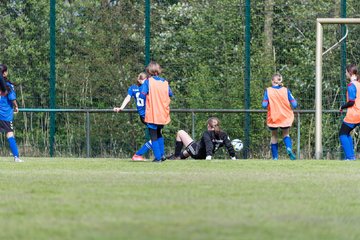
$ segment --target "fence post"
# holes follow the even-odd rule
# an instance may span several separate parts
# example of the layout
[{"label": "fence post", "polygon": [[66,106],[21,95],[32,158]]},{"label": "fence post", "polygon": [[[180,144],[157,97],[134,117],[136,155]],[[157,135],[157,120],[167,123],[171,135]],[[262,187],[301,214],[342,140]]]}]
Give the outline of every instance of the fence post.
[{"label": "fence post", "polygon": [[90,143],[91,145],[90,140],[90,114],[87,110],[86,115],[86,157],[89,158],[90,156]]},{"label": "fence post", "polygon": [[[250,46],[251,38],[251,21],[250,23],[251,17],[251,4],[250,0],[246,0],[245,3],[245,54],[244,58],[245,60],[244,83],[245,94],[244,95],[244,101],[245,109],[248,110],[250,109],[250,69],[251,65],[250,60],[250,56],[251,44]],[[245,120],[244,127],[245,125],[244,140],[244,144],[243,159],[247,159],[249,154],[250,136],[250,112],[246,112],[245,115]]]},{"label": "fence post", "polygon": [[301,132],[300,130],[301,126],[300,117],[300,113],[297,113],[297,121],[298,119],[297,124],[297,159],[300,159],[300,138],[301,140],[300,136]]},{"label": "fence post", "polygon": [[[56,106],[56,90],[55,86],[56,82],[56,0],[50,0],[50,74],[49,83],[50,87],[49,91],[50,99],[50,108],[55,110]],[[54,142],[56,125],[55,116],[56,112],[50,112],[50,126],[49,141],[50,145],[49,150],[50,157],[54,157]]]},{"label": "fence post", "polygon": [[[341,83],[343,98],[342,100],[345,102],[347,100],[345,99],[346,93],[346,76],[345,72],[346,68],[346,61],[347,57],[346,50],[346,39],[344,39],[341,43]],[[346,18],[346,0],[341,0],[341,18]],[[346,33],[346,26],[345,24],[341,24],[341,37],[344,37]]]},{"label": "fence post", "polygon": [[150,60],[150,39],[151,31],[150,27],[151,22],[150,18],[151,8],[150,0],[145,0],[145,66],[147,66],[149,64]]},{"label": "fence post", "polygon": [[192,139],[195,139],[195,114],[196,113],[192,112]]},{"label": "fence post", "polygon": [[[341,43],[341,85],[340,83],[341,88],[342,100],[344,102],[346,102],[346,91],[347,89],[346,84],[347,86],[346,77],[346,63],[347,59],[346,46],[346,39],[344,39]],[[347,15],[346,10],[346,0],[341,0],[341,7],[340,14],[341,18],[346,18]],[[341,24],[341,37],[344,37],[346,33],[346,28],[348,27],[344,24]],[[340,154],[341,155],[341,159],[344,159],[344,153],[342,150]]]}]

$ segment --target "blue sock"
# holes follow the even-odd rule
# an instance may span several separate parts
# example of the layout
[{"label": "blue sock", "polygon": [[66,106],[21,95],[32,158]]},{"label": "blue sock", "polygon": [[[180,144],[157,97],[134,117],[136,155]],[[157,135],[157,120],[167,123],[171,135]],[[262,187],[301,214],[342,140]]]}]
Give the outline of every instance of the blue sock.
[{"label": "blue sock", "polygon": [[18,149],[17,146],[16,141],[14,137],[9,137],[11,138],[8,138],[9,145],[12,153],[14,157],[19,157]]},{"label": "blue sock", "polygon": [[158,139],[154,141],[152,141],[152,147],[154,155],[156,160],[161,160],[161,156],[162,157],[159,145]]},{"label": "blue sock", "polygon": [[135,154],[138,155],[142,156],[143,155],[147,153],[149,149],[150,150],[152,148],[152,144],[150,139],[149,141],[144,144]]},{"label": "blue sock", "polygon": [[353,144],[352,139],[350,135],[340,135],[339,138],[345,154],[345,159],[355,159],[353,147]]},{"label": "blue sock", "polygon": [[353,140],[351,136],[352,135],[347,135],[350,149],[352,149],[353,151],[353,156],[355,160],[354,146],[353,145]]},{"label": "blue sock", "polygon": [[271,148],[272,158],[274,159],[278,159],[278,143],[274,144],[271,144]]},{"label": "blue sock", "polygon": [[290,149],[292,152],[292,142],[290,137],[288,136],[287,136],[283,138],[283,141],[286,147],[286,149]]},{"label": "blue sock", "polygon": [[165,147],[164,144],[164,139],[165,138],[162,137],[158,138],[159,148],[160,148],[161,156],[164,156]]}]

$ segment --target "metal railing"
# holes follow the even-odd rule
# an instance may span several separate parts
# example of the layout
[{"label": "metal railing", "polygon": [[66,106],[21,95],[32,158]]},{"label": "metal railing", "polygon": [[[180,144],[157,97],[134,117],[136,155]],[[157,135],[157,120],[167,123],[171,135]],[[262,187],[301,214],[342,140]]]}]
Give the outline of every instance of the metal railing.
[{"label": "metal railing", "polygon": [[[31,112],[35,113],[39,112],[58,113],[82,113],[86,114],[86,131],[85,135],[86,141],[86,156],[88,159],[91,155],[91,149],[90,132],[91,128],[90,119],[90,113],[114,113],[113,109],[53,109],[31,108],[20,108],[19,111],[22,112]],[[196,122],[195,117],[196,113],[226,113],[233,114],[254,113],[265,114],[268,110],[258,109],[248,109],[250,110],[242,109],[172,109],[171,112],[178,113],[190,113],[192,117],[191,134],[193,139],[195,139],[195,126]],[[297,154],[298,160],[300,157],[300,143],[301,135],[300,131],[301,123],[301,114],[315,114],[315,110],[294,110],[294,113],[296,113],[297,119]],[[135,109],[125,109],[121,112],[126,113],[135,113],[138,111]],[[339,110],[323,110],[324,113],[337,113]],[[49,146],[50,152],[53,152],[53,146]],[[243,147],[248,147],[247,145]]]}]

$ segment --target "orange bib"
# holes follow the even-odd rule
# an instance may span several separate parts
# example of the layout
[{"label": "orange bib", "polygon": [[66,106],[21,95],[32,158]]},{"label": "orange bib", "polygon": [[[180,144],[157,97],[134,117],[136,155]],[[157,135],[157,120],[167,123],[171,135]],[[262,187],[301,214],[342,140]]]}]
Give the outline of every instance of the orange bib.
[{"label": "orange bib", "polygon": [[[356,81],[355,81],[353,82],[352,82],[356,88],[356,95],[355,104],[351,107],[347,108],[346,116],[345,116],[344,120],[345,122],[355,124],[360,123],[360,83]],[[348,100],[348,93],[347,95],[347,102]]]},{"label": "orange bib", "polygon": [[284,87],[278,89],[270,87],[268,89],[267,87],[267,92],[269,101],[267,117],[267,125],[270,127],[291,127],[292,124],[294,120],[294,116],[293,111],[291,108],[290,103],[288,99],[288,89]]},{"label": "orange bib", "polygon": [[166,125],[171,121],[170,116],[170,104],[169,89],[169,85],[167,81],[158,81],[151,77],[149,80],[149,92],[146,98],[146,103],[145,122],[154,124],[159,125]]}]

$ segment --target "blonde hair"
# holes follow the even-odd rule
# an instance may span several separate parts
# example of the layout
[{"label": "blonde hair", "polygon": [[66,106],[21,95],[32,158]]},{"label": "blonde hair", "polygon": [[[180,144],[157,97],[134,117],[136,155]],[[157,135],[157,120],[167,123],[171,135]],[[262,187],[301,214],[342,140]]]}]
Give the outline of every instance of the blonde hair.
[{"label": "blonde hair", "polygon": [[216,135],[218,135],[219,134],[221,130],[220,125],[220,120],[216,117],[212,117],[210,118],[209,118],[207,122],[208,126],[209,126],[214,129]]},{"label": "blonde hair", "polygon": [[159,64],[154,61],[151,61],[146,68],[146,72],[151,76],[157,76],[161,74],[162,73],[162,69]]},{"label": "blonde hair", "polygon": [[281,86],[283,86],[282,79],[283,81],[282,75],[278,73],[277,73],[273,75],[272,78],[272,82]]},{"label": "blonde hair", "polygon": [[138,76],[136,80],[137,85],[141,85],[140,80],[145,80],[147,78],[147,74],[143,72],[141,72]]}]

